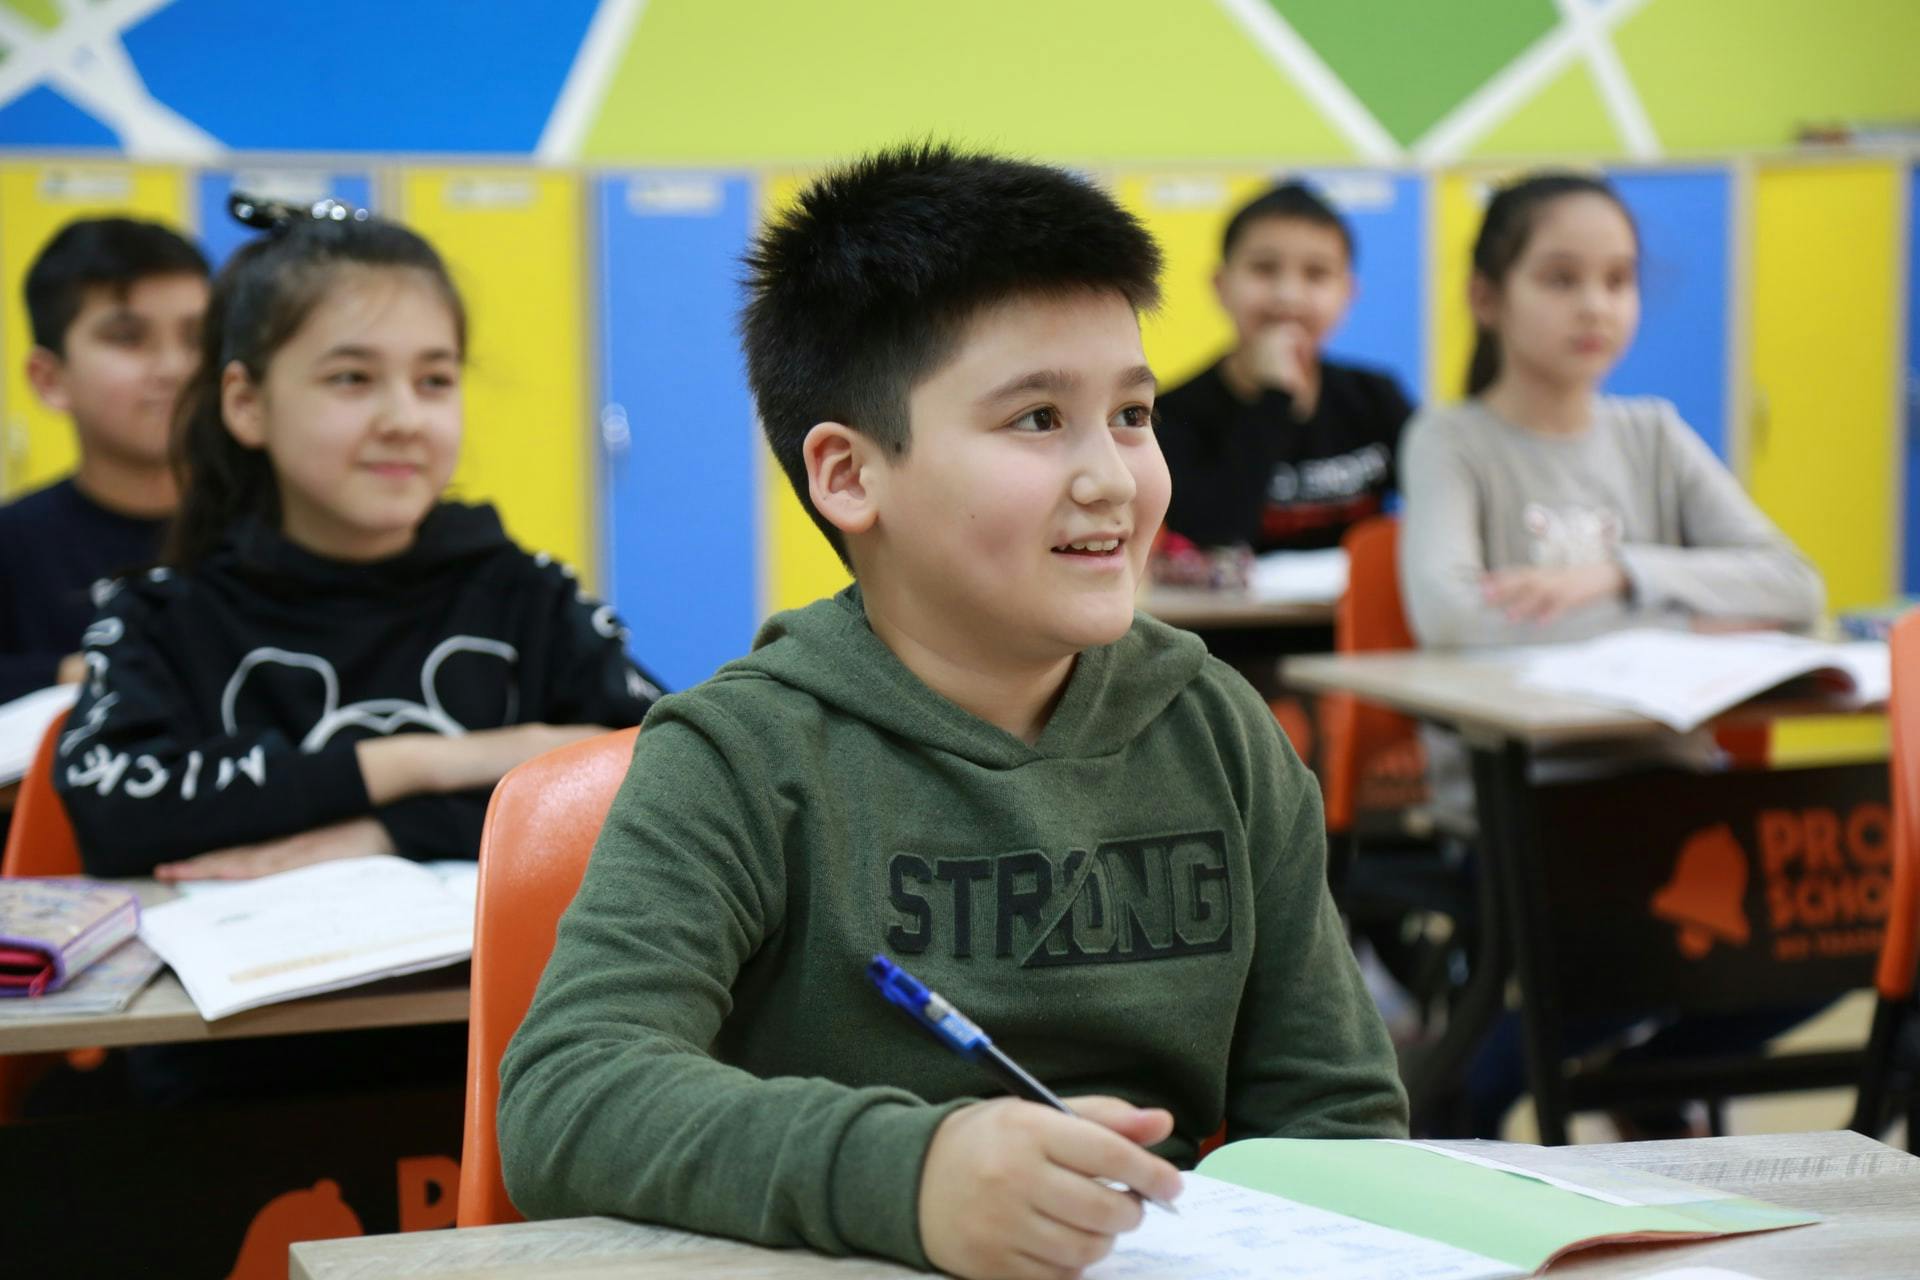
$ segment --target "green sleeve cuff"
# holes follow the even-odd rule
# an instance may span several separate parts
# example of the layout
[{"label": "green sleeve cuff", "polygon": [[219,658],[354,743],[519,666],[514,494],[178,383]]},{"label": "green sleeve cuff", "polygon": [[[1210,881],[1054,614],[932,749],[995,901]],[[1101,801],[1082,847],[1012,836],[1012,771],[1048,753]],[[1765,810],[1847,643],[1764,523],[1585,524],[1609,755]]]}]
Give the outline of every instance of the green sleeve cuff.
[{"label": "green sleeve cuff", "polygon": [[924,1252],[919,1233],[917,1210],[923,1165],[935,1131],[947,1116],[975,1099],[961,1099],[940,1106],[887,1102],[868,1109],[846,1129],[832,1164],[829,1194],[834,1231],[850,1250],[892,1258],[927,1271],[933,1269]]}]

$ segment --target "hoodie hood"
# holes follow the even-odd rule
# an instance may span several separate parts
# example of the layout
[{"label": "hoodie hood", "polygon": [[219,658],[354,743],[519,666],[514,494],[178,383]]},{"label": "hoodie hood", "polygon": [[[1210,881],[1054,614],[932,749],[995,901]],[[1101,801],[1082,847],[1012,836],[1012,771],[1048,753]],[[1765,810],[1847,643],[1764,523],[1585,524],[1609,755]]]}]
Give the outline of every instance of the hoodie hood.
[{"label": "hoodie hood", "polygon": [[804,693],[887,734],[989,768],[1014,768],[1036,760],[1104,756],[1122,751],[1199,675],[1208,655],[1199,638],[1137,613],[1129,631],[1115,643],[1082,650],[1051,718],[1036,743],[1030,745],[936,693],[902,663],[871,629],[857,583],[830,598],[771,617],[756,636],[750,655],[723,668],[715,680],[768,679]]},{"label": "hoodie hood", "polygon": [[413,544],[399,554],[369,563],[337,561],[303,549],[265,521],[251,518],[237,522],[207,563],[206,570],[216,575],[230,574],[245,581],[250,588],[272,595],[296,595],[303,598],[382,596],[413,592],[426,582],[444,579],[464,564],[491,556],[512,545],[493,506],[443,503],[433,508],[420,525]]}]

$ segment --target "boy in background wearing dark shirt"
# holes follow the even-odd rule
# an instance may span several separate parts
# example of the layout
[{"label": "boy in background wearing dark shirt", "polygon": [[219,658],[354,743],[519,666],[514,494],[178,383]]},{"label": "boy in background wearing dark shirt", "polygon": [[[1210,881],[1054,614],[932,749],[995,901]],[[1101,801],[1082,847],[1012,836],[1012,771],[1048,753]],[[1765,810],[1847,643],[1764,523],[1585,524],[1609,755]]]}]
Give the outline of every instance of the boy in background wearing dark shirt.
[{"label": "boy in background wearing dark shirt", "polygon": [[1237,346],[1208,369],[1159,398],[1163,446],[1174,485],[1166,527],[1199,546],[1249,545],[1255,552],[1335,547],[1348,526],[1381,511],[1395,474],[1394,449],[1412,407],[1392,376],[1322,357],[1325,340],[1344,318],[1355,294],[1353,238],[1342,217],[1308,186],[1290,181],[1256,198],[1233,215],[1225,231],[1215,290],[1237,333]]},{"label": "boy in background wearing dark shirt", "polygon": [[76,651],[94,610],[89,591],[92,582],[153,560],[177,497],[168,459],[168,433],[176,395],[198,358],[199,331],[208,296],[208,264],[197,248],[167,227],[125,217],[72,221],[51,239],[28,270],[24,291],[34,345],[27,362],[28,380],[45,405],[72,418],[81,457],[75,474],[0,507],[0,702],[82,675]]}]

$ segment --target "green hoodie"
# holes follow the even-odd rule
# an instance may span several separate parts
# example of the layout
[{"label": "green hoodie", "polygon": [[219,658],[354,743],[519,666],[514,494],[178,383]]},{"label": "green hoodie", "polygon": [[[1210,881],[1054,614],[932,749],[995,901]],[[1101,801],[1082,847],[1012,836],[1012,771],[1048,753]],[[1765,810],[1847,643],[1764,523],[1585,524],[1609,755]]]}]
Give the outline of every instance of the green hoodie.
[{"label": "green hoodie", "polygon": [[1118,643],[1082,652],[1049,724],[1032,746],[934,694],[879,641],[853,589],[769,621],[750,654],[695,689],[656,703],[531,1007],[501,1065],[500,1146],[508,1192],[530,1218],[609,1213],[782,1246],[877,1253],[925,1267],[915,1214],[921,1166],[935,1128],[959,1104],[1000,1091],[982,1068],[943,1049],[870,987],[865,962],[882,951],[955,1003],[1022,1064],[1061,1094],[1110,1093],[1173,1112],[1176,1132],[1160,1151],[1183,1165],[1224,1121],[1230,1136],[1404,1136],[1407,1116],[1389,1042],[1361,982],[1324,880],[1324,831],[1317,788],[1251,687],[1189,636],[1141,615]]}]

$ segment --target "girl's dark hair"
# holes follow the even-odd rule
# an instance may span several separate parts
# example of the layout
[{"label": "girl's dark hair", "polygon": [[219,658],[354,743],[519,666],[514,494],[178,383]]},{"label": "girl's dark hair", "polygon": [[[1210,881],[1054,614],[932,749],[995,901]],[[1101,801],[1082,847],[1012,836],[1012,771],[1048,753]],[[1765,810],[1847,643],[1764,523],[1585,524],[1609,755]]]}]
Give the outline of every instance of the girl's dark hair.
[{"label": "girl's dark hair", "polygon": [[236,195],[232,210],[242,221],[271,228],[268,233],[240,248],[214,278],[203,330],[201,362],[178,401],[170,444],[171,461],[182,496],[161,557],[165,564],[190,569],[213,551],[236,520],[251,516],[277,526],[281,514],[277,484],[265,451],[244,446],[228,430],[222,417],[221,382],[224,370],[237,360],[256,383],[263,380],[273,355],[296,333],[336,283],[342,271],[357,268],[412,270],[424,274],[451,310],[461,351],[466,349],[466,316],[461,298],[439,255],[426,240],[399,224],[359,214],[347,217],[333,201],[314,206],[311,216],[276,206],[262,207]]},{"label": "girl's dark hair", "polygon": [[[1522,256],[1544,210],[1555,201],[1573,195],[1597,195],[1615,204],[1638,237],[1632,214],[1613,187],[1602,178],[1570,172],[1549,172],[1530,175],[1497,190],[1488,204],[1472,254],[1472,275],[1500,287]],[[1500,370],[1500,350],[1498,336],[1476,322],[1476,339],[1466,378],[1466,396],[1481,395],[1496,379]]]}]

